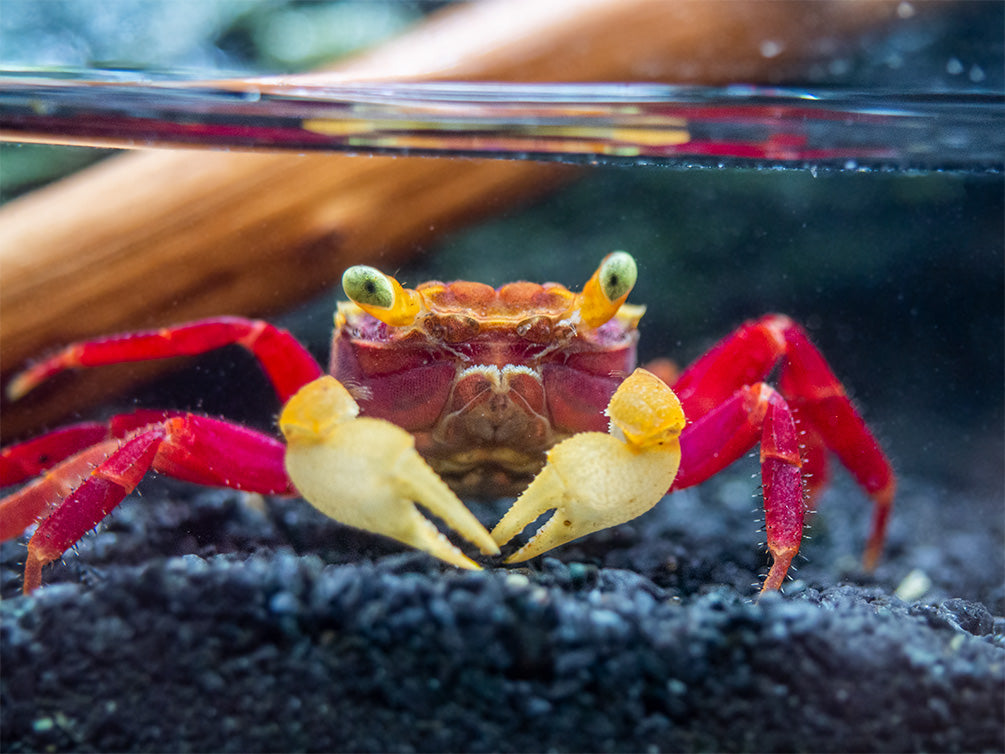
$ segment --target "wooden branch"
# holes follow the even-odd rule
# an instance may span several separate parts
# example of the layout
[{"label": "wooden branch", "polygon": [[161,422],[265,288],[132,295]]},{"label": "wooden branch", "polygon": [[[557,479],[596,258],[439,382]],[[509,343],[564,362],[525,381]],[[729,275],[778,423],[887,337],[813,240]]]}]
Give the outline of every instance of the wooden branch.
[{"label": "wooden branch", "polygon": [[[413,249],[444,232],[533,197],[576,174],[570,168],[552,164],[420,158],[371,158],[346,156],[192,152],[178,150],[132,153],[111,159],[0,208],[0,363],[4,381],[30,357],[75,339],[223,313],[260,316],[286,309],[334,284],[345,267],[366,259],[392,268]],[[329,80],[417,79],[584,80],[656,80],[712,83],[773,80],[832,47],[834,39],[893,16],[897,2],[831,2],[810,4],[676,0],[493,0],[450,8],[404,36],[323,75]],[[70,390],[41,389],[16,404],[2,403],[2,433],[6,440],[33,431],[114,392],[150,369],[131,368],[77,374]],[[763,41],[773,39],[772,57],[764,57]]]}]

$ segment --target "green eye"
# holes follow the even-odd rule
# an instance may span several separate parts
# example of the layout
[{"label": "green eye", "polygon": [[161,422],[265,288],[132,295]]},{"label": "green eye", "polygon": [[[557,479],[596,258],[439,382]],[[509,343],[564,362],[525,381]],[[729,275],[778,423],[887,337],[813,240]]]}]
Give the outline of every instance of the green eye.
[{"label": "green eye", "polygon": [[601,289],[608,300],[613,302],[628,294],[635,285],[637,278],[637,268],[634,258],[625,251],[615,251],[606,257],[600,267],[598,276]]},{"label": "green eye", "polygon": [[373,267],[358,265],[348,268],[344,273],[342,279],[343,288],[347,296],[354,302],[361,305],[375,306],[383,308],[390,308],[394,303],[394,289],[388,277]]}]

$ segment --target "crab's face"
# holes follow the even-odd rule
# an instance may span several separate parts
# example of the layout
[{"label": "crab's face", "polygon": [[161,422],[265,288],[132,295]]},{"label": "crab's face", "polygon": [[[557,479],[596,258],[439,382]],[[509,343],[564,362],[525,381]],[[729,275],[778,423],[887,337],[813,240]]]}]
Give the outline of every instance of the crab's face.
[{"label": "crab's face", "polygon": [[606,257],[580,294],[555,283],[514,282],[498,288],[475,282],[426,282],[411,290],[369,266],[349,268],[342,283],[351,301],[338,303],[330,372],[351,391],[366,416],[387,419],[414,434],[418,449],[433,467],[458,493],[483,497],[517,494],[543,466],[546,450],[569,435],[586,430],[607,430],[604,410],[614,391],[636,363],[637,324],[645,308],[624,303],[637,275],[634,260],[622,251]]}]

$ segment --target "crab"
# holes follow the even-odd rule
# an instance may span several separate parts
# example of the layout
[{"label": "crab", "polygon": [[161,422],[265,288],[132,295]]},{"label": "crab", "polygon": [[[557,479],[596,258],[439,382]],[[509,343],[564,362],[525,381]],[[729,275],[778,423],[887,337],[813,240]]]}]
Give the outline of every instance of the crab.
[{"label": "crab", "polygon": [[[581,536],[634,519],[653,507],[669,492],[697,485],[759,445],[767,546],[773,560],[761,591],[778,590],[800,545],[805,515],[828,479],[828,453],[834,453],[875,503],[863,563],[871,569],[881,553],[896,484],[889,461],[825,361],[801,327],[784,315],[770,314],[744,324],[678,375],[662,360],[648,370],[635,367],[638,324],[645,307],[625,303],[638,275],[635,260],[624,251],[608,254],[580,293],[555,283],[514,282],[498,288],[475,282],[426,282],[411,290],[371,266],[350,267],[341,280],[349,301],[338,304],[328,373],[291,334],[264,321],[219,316],[154,331],[130,333],[72,344],[25,369],[7,385],[13,400],[61,370],[202,353],[231,343],[246,347],[262,366],[283,405],[277,424],[285,440],[218,418],[188,412],[144,409],[65,427],[0,451],[0,484],[7,486],[38,477],[0,501],[0,541],[37,526],[27,545],[23,590],[28,594],[41,584],[41,567],[59,557],[115,508],[150,469],[186,481],[271,495],[298,495],[339,522],[401,541],[460,568],[481,568],[421,512],[420,505],[458,537],[489,558],[550,510],[553,514],[506,562],[522,562]],[[519,496],[490,533],[458,498]],[[777,388],[765,381],[778,371]]]}]

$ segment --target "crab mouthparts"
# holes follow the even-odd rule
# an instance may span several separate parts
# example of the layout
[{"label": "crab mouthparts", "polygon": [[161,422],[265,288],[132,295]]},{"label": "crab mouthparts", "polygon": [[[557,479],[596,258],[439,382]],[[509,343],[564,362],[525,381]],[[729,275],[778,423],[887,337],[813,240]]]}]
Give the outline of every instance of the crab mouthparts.
[{"label": "crab mouthparts", "polygon": [[482,498],[496,498],[515,494],[534,476],[544,463],[545,451],[563,437],[553,430],[548,411],[542,379],[539,371],[524,365],[470,365],[459,372],[448,405],[438,424],[427,437],[428,443],[417,437],[417,444],[431,465],[460,493]]},{"label": "crab mouthparts", "polygon": [[466,434],[470,439],[501,444],[527,443],[536,444],[546,440],[549,425],[542,378],[538,371],[526,366],[507,364],[501,368],[494,365],[471,366],[460,372],[455,385],[453,408],[447,415],[447,421]]}]

